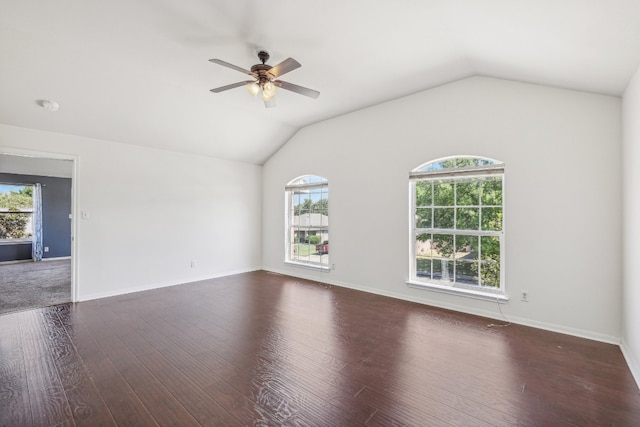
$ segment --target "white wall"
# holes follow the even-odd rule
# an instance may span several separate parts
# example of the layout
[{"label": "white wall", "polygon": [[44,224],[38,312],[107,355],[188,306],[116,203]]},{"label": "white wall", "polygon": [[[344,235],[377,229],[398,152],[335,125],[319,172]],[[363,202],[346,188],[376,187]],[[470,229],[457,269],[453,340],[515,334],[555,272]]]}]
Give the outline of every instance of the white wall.
[{"label": "white wall", "polygon": [[623,334],[621,347],[637,383],[640,384],[640,264],[638,260],[640,256],[640,246],[634,244],[640,240],[640,170],[638,166],[640,162],[640,68],[626,90],[623,100],[623,173],[624,205],[623,209],[624,229],[623,250],[624,276],[623,299]]},{"label": "white wall", "polygon": [[[621,335],[622,282],[621,241],[621,99],[482,77],[474,77],[303,128],[263,166],[263,264],[265,269],[497,318],[501,317],[495,303],[407,287],[408,271],[408,172],[423,162],[446,156],[464,154],[485,156],[505,161],[506,288],[511,300],[500,308],[511,321],[617,343]],[[331,260],[337,269],[327,273],[284,265],[284,186],[289,180],[303,174],[317,174],[329,179]],[[520,293],[527,290],[530,302],[520,302]]]},{"label": "white wall", "polygon": [[[260,268],[261,259],[261,167],[257,166],[73,136],[0,125],[0,152],[29,151],[66,154],[77,157],[76,194],[76,218],[81,211],[88,211],[89,219],[77,219],[77,281],[79,289],[78,300],[83,300],[181,283]],[[196,268],[191,268],[191,260],[196,260]]]},{"label": "white wall", "polygon": [[51,159],[14,155],[6,155],[0,153],[0,171],[3,173],[22,174],[26,174],[51,177],[72,178],[73,168],[73,162],[69,160]]}]

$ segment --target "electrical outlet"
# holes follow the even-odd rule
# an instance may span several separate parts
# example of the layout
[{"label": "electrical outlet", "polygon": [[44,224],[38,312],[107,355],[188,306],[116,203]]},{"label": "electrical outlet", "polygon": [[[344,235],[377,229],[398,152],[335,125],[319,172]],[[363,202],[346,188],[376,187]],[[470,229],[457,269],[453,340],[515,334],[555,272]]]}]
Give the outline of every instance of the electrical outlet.
[{"label": "electrical outlet", "polygon": [[521,301],[526,302],[528,302],[528,291],[522,291]]},{"label": "electrical outlet", "polygon": [[191,260],[191,268],[196,268],[196,260]]},{"label": "electrical outlet", "polygon": [[331,264],[331,270],[335,270],[336,269],[336,265],[335,264]]},{"label": "electrical outlet", "polygon": [[45,247],[44,248],[44,252],[49,252],[49,247],[47,246]]}]

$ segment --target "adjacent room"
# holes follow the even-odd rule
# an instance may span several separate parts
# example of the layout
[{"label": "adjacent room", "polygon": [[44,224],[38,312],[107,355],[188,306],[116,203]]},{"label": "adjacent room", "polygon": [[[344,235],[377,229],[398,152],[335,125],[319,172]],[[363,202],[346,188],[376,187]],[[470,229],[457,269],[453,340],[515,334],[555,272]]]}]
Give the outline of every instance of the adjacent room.
[{"label": "adjacent room", "polygon": [[[634,243],[640,232],[640,104],[640,2],[626,1],[453,0],[376,2],[219,1],[43,2],[27,0],[4,5],[0,22],[0,196],[8,199],[0,214],[18,224],[0,238],[0,304],[14,294],[7,283],[43,299],[0,312],[0,425],[188,425],[437,426],[640,425],[640,250]],[[17,266],[43,266],[64,263],[63,299],[50,298],[61,267],[37,272],[40,285],[17,283]],[[42,199],[42,238],[38,240],[38,196]]]},{"label": "adjacent room", "polygon": [[71,274],[71,190],[72,163],[68,161],[19,156],[0,155],[0,164],[3,171],[0,175],[0,252],[0,314],[63,303],[72,301]]}]

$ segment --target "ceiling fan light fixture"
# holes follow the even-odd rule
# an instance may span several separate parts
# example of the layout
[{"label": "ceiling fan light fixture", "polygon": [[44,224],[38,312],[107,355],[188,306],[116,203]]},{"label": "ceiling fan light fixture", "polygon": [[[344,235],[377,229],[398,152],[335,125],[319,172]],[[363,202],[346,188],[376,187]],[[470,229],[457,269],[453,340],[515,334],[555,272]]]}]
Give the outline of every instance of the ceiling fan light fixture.
[{"label": "ceiling fan light fixture", "polygon": [[255,97],[260,91],[260,86],[258,82],[257,82],[247,85],[247,89],[250,94]]},{"label": "ceiling fan light fixture", "polygon": [[268,100],[274,97],[276,92],[276,86],[270,81],[265,82],[262,87],[263,96],[263,100]]}]

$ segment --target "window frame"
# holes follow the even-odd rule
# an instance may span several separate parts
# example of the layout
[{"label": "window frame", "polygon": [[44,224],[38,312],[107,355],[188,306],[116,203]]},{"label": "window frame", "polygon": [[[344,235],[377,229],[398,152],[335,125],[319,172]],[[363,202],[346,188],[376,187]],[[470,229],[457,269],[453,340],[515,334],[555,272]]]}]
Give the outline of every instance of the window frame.
[{"label": "window frame", "polygon": [[[297,258],[292,253],[292,249],[295,242],[291,240],[295,230],[299,232],[302,228],[294,223],[295,214],[294,210],[297,205],[294,204],[294,198],[296,194],[296,190],[307,190],[311,191],[320,189],[321,196],[319,200],[327,200],[326,227],[321,216],[321,222],[319,229],[321,238],[320,243],[328,240],[329,232],[329,189],[328,180],[323,176],[309,174],[300,176],[290,181],[285,187],[285,234],[284,238],[285,250],[285,257],[284,262],[289,265],[320,270],[331,270],[330,266],[329,253],[321,254],[319,262]],[[311,227],[307,227],[307,232],[311,231]],[[326,240],[321,236],[326,235]]]},{"label": "window frame", "polygon": [[[405,283],[412,287],[500,302],[506,302],[508,298],[505,285],[505,182],[504,163],[500,161],[478,156],[451,156],[426,162],[411,171],[409,175],[409,198],[410,202],[409,219],[409,280]],[[454,264],[453,281],[448,281],[431,278],[423,278],[418,276],[417,256],[418,252],[416,243],[419,235],[424,233],[460,236],[472,236],[480,239],[484,236],[498,237],[500,248],[499,264],[500,270],[498,287],[487,286],[455,282],[456,273]],[[454,202],[452,206],[446,206],[453,210],[453,228],[436,228],[434,221],[436,213],[432,213],[430,227],[418,226],[418,212],[416,188],[418,182],[430,182],[434,183],[440,180],[448,180],[456,182],[464,180],[476,180],[481,183],[486,177],[500,177],[502,195],[501,199],[502,219],[501,230],[481,230],[481,213],[482,201],[478,200],[478,229],[457,229],[457,182],[454,188]],[[452,168],[430,167],[454,159],[474,159],[477,164],[473,166],[451,167]],[[482,265],[481,248],[479,247],[477,262],[481,272]],[[432,198],[430,206],[434,212],[437,206]],[[475,208],[471,205],[459,205],[465,208]]]},{"label": "window frame", "polygon": [[[0,245],[23,244],[27,244],[32,243],[33,239],[33,200],[32,205],[29,210],[23,208],[17,211],[2,210],[0,212],[0,216],[8,215],[13,214],[25,215],[30,216],[26,224],[30,224],[30,230],[28,230],[32,236],[21,238],[0,238]],[[33,187],[35,184],[30,183],[2,182],[0,182],[0,185],[14,187]],[[0,208],[1,209],[6,209],[4,208]]]}]

